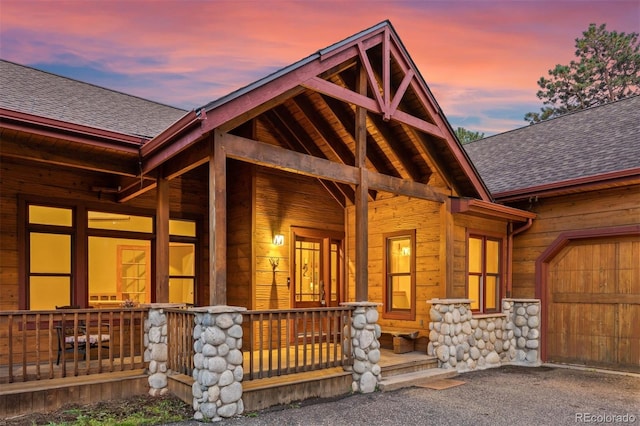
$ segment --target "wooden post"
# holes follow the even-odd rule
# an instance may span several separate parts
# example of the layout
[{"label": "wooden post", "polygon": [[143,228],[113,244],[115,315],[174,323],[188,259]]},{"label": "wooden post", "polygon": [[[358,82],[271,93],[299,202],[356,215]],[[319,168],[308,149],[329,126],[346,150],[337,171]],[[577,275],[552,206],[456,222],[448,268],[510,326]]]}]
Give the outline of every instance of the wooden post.
[{"label": "wooden post", "polygon": [[462,297],[454,292],[454,271],[453,267],[454,263],[454,222],[451,210],[451,199],[447,198],[440,206],[440,252],[439,250],[440,259],[441,279],[443,284],[444,294],[440,294],[436,297],[441,298]]},{"label": "wooden post", "polygon": [[227,300],[226,266],[227,242],[226,194],[226,155],[222,147],[221,139],[225,135],[216,130],[211,141],[211,154],[209,158],[209,286],[210,290],[209,305],[227,305]]},{"label": "wooden post", "polygon": [[[357,106],[355,117],[355,138],[356,142],[355,159],[355,165],[360,171],[359,182],[356,186],[355,201],[355,216],[356,238],[355,257],[356,269],[355,273],[356,289],[356,302],[363,302],[368,300],[368,182],[366,166],[366,138],[367,134],[366,125],[366,111],[363,107]],[[358,88],[359,93],[366,94],[367,86],[367,77],[365,68],[361,66],[359,75]]]},{"label": "wooden post", "polygon": [[170,214],[169,199],[169,181],[163,176],[162,169],[158,173],[156,192],[157,196],[156,215],[156,226],[155,269],[155,303],[165,303],[169,302],[169,218]]}]

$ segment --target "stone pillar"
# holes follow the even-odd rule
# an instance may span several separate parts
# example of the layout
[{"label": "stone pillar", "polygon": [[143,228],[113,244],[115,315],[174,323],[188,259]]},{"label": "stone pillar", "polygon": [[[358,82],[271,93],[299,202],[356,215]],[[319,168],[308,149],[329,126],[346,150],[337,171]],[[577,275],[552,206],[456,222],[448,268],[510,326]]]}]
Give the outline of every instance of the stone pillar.
[{"label": "stone pillar", "polygon": [[480,352],[470,342],[473,338],[474,329],[470,306],[471,300],[467,299],[434,299],[426,301],[432,305],[430,310],[429,339],[427,353],[438,358],[439,367],[444,369],[455,368],[460,371],[476,368],[477,362],[480,357]]},{"label": "stone pillar", "polygon": [[210,306],[190,309],[195,315],[195,324],[193,334],[195,355],[193,375],[194,383],[192,387],[194,414],[196,420],[218,421],[224,418],[229,418],[243,413],[244,409],[242,398],[243,360],[242,349],[242,314],[247,308],[224,306]]},{"label": "stone pillar", "polygon": [[540,336],[540,300],[536,299],[503,299],[503,312],[508,310],[513,324],[515,355],[512,361],[517,364],[529,365],[536,366],[540,364],[539,350]]},{"label": "stone pillar", "polygon": [[144,360],[148,365],[148,381],[150,388],[148,393],[152,396],[160,396],[168,393],[167,374],[168,347],[167,330],[167,318],[164,312],[164,308],[177,308],[184,307],[184,304],[168,304],[158,303],[154,304],[141,305],[149,308],[147,317],[144,322],[144,343],[145,347]]},{"label": "stone pillar", "polygon": [[350,337],[350,342],[344,342],[345,349],[353,354],[352,387],[353,392],[370,393],[375,391],[379,382],[382,380],[381,369],[379,364],[380,358],[380,347],[379,340],[381,333],[381,328],[377,323],[379,315],[377,309],[382,304],[367,302],[349,302],[341,305],[353,307],[350,333],[344,333],[346,338]]}]

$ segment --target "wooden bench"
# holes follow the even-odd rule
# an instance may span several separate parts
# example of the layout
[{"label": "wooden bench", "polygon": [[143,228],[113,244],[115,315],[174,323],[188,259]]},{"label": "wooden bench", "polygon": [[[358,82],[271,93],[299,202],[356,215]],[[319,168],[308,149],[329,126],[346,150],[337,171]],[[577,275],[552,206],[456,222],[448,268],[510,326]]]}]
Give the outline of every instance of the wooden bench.
[{"label": "wooden bench", "polygon": [[419,337],[419,331],[415,330],[396,330],[386,329],[382,328],[380,342],[382,348],[387,349],[393,349],[393,353],[400,354],[415,351],[416,349],[416,343]]}]

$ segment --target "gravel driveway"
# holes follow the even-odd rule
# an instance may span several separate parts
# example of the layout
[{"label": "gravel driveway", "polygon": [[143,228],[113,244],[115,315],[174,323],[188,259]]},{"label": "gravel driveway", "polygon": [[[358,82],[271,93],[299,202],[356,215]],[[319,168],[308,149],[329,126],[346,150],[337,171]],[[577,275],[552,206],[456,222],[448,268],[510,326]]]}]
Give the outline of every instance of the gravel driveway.
[{"label": "gravel driveway", "polygon": [[[586,423],[597,424],[607,423],[640,424],[640,376],[563,368],[506,366],[499,368],[462,374],[454,379],[465,382],[461,385],[441,390],[413,387],[391,392],[380,392],[364,395],[360,394],[332,400],[313,400],[285,407],[274,408],[250,415],[220,421],[217,425],[459,425],[557,425]],[[194,421],[178,423],[182,426],[203,424]]]}]

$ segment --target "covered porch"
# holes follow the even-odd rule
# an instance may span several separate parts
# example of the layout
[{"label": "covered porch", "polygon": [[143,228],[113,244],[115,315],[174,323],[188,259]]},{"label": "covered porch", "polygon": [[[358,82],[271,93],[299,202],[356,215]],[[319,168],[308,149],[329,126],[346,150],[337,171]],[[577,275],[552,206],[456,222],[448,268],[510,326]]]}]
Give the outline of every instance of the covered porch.
[{"label": "covered porch", "polygon": [[[151,380],[149,346],[149,312],[158,306],[125,309],[75,309],[68,312],[3,312],[0,317],[3,332],[0,344],[9,350],[3,352],[0,364],[0,413],[5,417],[57,408],[72,398],[87,404],[106,398],[114,399],[148,392]],[[342,395],[351,391],[353,358],[345,347],[342,330],[349,330],[352,307],[292,311],[247,311],[243,316],[243,328],[248,330],[249,344],[242,349],[244,376],[242,380],[244,408],[247,412],[312,397],[328,397]],[[194,313],[185,307],[164,306],[162,310],[167,318],[167,382],[165,388],[191,405],[193,401],[194,338]],[[95,333],[100,322],[110,323],[110,344],[104,349],[98,345],[93,348],[76,347],[67,353],[62,347],[62,360],[56,362],[58,348],[55,337],[55,324],[61,321],[88,324],[87,333]],[[421,352],[394,354],[392,349],[381,349],[379,363],[385,377],[427,370],[438,366],[436,359]],[[281,334],[289,329],[285,322],[294,326],[299,319],[308,319],[304,338],[297,340],[283,339]],[[261,336],[251,338],[254,331]],[[443,375],[434,369],[432,374]],[[429,376],[419,375],[424,380]],[[97,324],[93,331],[91,324]]]}]

